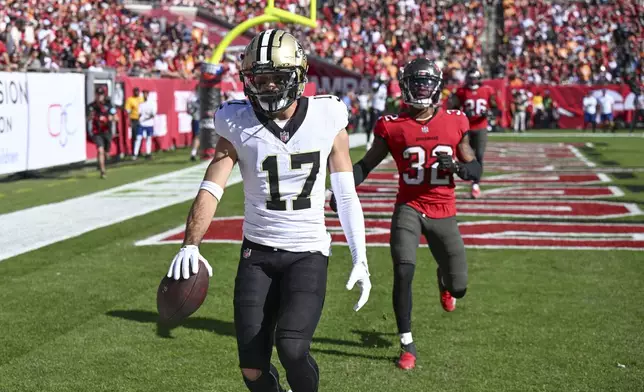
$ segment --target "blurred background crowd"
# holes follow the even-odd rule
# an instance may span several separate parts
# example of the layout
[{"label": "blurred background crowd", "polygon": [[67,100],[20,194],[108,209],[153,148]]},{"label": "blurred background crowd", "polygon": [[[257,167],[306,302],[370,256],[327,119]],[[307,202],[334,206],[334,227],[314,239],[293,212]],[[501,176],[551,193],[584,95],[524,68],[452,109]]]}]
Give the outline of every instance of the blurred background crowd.
[{"label": "blurred background crowd", "polygon": [[[319,29],[292,27],[310,52],[349,69],[365,75],[395,78],[399,67],[415,56],[423,55],[439,62],[450,82],[462,82],[466,69],[480,67],[487,77],[508,76],[513,83],[565,84],[621,82],[624,66],[643,78],[644,64],[641,59],[644,54],[644,5],[638,0],[603,1],[489,0],[359,0],[341,1],[323,0],[318,3]],[[192,24],[138,15],[126,9],[127,2],[116,0],[0,0],[0,69],[9,70],[110,67],[132,75],[189,78],[197,77],[199,63],[210,56],[214,44]],[[262,13],[265,0],[165,0],[140,2],[157,6],[203,7],[227,22],[235,24]],[[277,0],[279,7],[305,15],[309,13],[309,0]],[[233,74],[236,68],[233,62],[229,68]]]}]

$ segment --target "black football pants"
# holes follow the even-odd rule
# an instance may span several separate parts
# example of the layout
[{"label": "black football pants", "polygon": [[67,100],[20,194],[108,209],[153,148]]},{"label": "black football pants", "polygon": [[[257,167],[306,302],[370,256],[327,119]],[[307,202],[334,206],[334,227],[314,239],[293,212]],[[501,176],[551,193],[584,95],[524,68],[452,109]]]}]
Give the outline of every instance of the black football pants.
[{"label": "black football pants", "polygon": [[[260,369],[264,375],[273,374],[270,363],[273,345],[275,343],[280,360],[286,371],[286,377],[293,392],[318,392],[319,372],[316,362],[309,353],[312,338],[320,318],[325,298],[327,275],[328,257],[316,252],[291,252],[275,249],[254,243],[245,239],[242,245],[234,292],[234,315],[240,367],[247,369]],[[253,389],[249,386],[252,392],[278,392],[276,386],[270,388],[264,387]]]},{"label": "black football pants", "polygon": [[476,159],[481,165],[482,169],[481,174],[481,178],[483,173],[483,160],[488,138],[487,130],[483,129],[479,130],[471,130],[469,133],[469,138],[470,146],[473,150],[475,154]]},{"label": "black football pants", "polygon": [[416,255],[421,235],[425,236],[430,250],[438,265],[438,275],[442,277],[443,286],[456,298],[462,298],[465,294],[468,279],[465,249],[455,216],[441,219],[432,219],[425,216],[408,205],[401,204],[396,206],[392,220],[391,228],[390,247],[394,270],[393,305],[396,316],[399,333],[411,332],[412,284],[416,260]]}]

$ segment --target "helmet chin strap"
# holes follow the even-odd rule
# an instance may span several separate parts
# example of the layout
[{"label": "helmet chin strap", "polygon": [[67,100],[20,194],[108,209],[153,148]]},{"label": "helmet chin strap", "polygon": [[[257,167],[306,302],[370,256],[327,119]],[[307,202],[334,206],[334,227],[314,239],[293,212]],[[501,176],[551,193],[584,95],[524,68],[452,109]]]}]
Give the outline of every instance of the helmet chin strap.
[{"label": "helmet chin strap", "polygon": [[[259,98],[258,97],[258,101],[262,109],[266,111],[273,112],[278,112],[285,109],[286,107],[286,102],[282,102],[287,100],[286,99],[282,98],[281,98],[272,102],[268,102]],[[275,106],[275,109],[272,109],[271,106]]]},{"label": "helmet chin strap", "polygon": [[255,98],[259,106],[261,111],[270,118],[274,119],[277,118],[284,113],[298,101],[296,99],[289,103],[288,97],[282,97],[275,101],[279,104],[274,106],[281,108],[274,110],[270,110],[270,103],[263,101],[259,98]]},{"label": "helmet chin strap", "polygon": [[417,109],[422,110],[420,109],[425,109],[436,106],[432,102],[431,98],[426,98],[422,100],[426,100],[430,101],[426,103],[422,102],[404,102],[408,105]]},{"label": "helmet chin strap", "polygon": [[288,103],[289,99],[287,93],[285,93],[280,96],[272,97],[268,99],[260,97],[255,98],[261,109],[267,113],[278,113],[282,111],[287,109],[290,105]]}]

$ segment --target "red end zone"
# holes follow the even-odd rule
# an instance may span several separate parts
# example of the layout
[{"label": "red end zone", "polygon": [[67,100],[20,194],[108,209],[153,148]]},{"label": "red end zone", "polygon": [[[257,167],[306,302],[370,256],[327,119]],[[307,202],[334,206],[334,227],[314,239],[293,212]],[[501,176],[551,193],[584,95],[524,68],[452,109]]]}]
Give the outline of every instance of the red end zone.
[{"label": "red end zone", "polygon": [[[484,198],[480,200],[457,200],[458,215],[532,218],[585,219],[595,220],[636,215],[642,214],[636,204],[587,200],[595,198],[619,197],[624,195],[618,187],[608,186],[584,186],[591,184],[604,184],[612,181],[606,174],[590,172],[586,173],[556,174],[555,169],[563,166],[567,167],[592,166],[574,147],[564,144],[538,144],[494,143],[488,150],[488,167],[499,167],[515,171],[529,168],[540,171],[536,173],[512,173],[484,178]],[[481,221],[460,223],[459,227],[467,247],[497,249],[573,249],[610,250],[615,249],[644,250],[644,224],[602,223]],[[391,171],[375,171],[358,189],[365,214],[372,217],[365,219],[368,246],[389,247],[390,219],[398,186],[398,173]],[[215,218],[204,236],[205,243],[241,243],[243,217]],[[180,244],[184,238],[183,225],[174,229],[138,242],[137,245]],[[347,244],[338,219],[330,214],[327,218],[327,226],[335,244]],[[485,190],[485,185],[505,186],[503,188]],[[389,162],[378,167],[395,168],[395,163]],[[457,187],[469,185],[465,182],[457,181]],[[421,237],[420,242],[425,245],[425,239]],[[564,200],[560,199],[585,199],[581,200]]]},{"label": "red end zone", "polygon": [[484,198],[489,199],[509,198],[516,199],[575,199],[579,198],[588,199],[614,197],[620,197],[625,194],[617,187],[612,186],[604,187],[591,186],[585,187],[572,187],[506,187],[487,190],[483,190],[482,194]]},{"label": "red end zone", "polygon": [[[641,212],[636,204],[598,201],[541,201],[519,200],[457,200],[456,206],[459,216],[483,216],[506,217],[539,218],[576,219],[604,219],[640,215]],[[360,200],[364,213],[368,215],[390,217],[393,213],[395,199],[379,198],[378,199]],[[326,209],[327,213],[333,213],[328,205]]]},{"label": "red end zone", "polygon": [[[566,184],[583,185],[587,184],[606,183],[611,182],[610,178],[606,175],[602,173],[568,174],[559,174],[547,173],[515,173],[483,178],[482,185],[511,185],[534,184],[553,184],[557,185]],[[366,185],[385,184],[390,185],[397,185],[399,175],[395,172],[377,171],[370,174],[368,178],[364,183]],[[457,182],[464,182],[457,178]]]},{"label": "red end zone", "polygon": [[[507,249],[580,249],[603,250],[622,249],[644,251],[644,224],[619,224],[527,222],[490,221],[462,222],[459,227],[466,246],[472,248]],[[204,237],[204,243],[241,243],[243,217],[225,217],[214,219]],[[367,245],[372,246],[389,246],[390,219],[366,219],[367,235]],[[180,244],[183,239],[183,226],[138,242],[137,245]],[[327,226],[332,235],[333,243],[339,245],[347,245],[338,218],[327,218]],[[425,238],[421,238],[421,243],[426,244]]]},{"label": "red end zone", "polygon": [[[617,187],[613,186],[601,187],[597,186],[569,187],[526,187],[507,187],[483,190],[482,197],[487,200],[492,199],[525,199],[529,200],[540,199],[591,199],[615,197],[620,197],[625,194]],[[361,200],[382,199],[388,198],[393,199],[397,193],[397,186],[379,185],[360,185],[357,189]],[[461,196],[457,192],[457,197]]]},{"label": "red end zone", "polygon": [[[486,171],[491,172],[510,172],[515,173],[519,171],[553,172],[563,168],[580,170],[587,167],[586,163],[579,161],[556,161],[544,162],[526,161],[519,163],[513,163],[511,164],[506,161],[500,162],[499,161],[491,162],[486,159],[485,166]],[[395,167],[383,166],[379,166],[378,169],[395,170]]]},{"label": "red end zone", "polygon": [[551,172],[564,169],[579,169],[587,166],[582,164],[577,163],[573,163],[569,164],[564,162],[565,163],[559,163],[544,165],[546,164],[532,164],[510,165],[503,164],[497,163],[486,164],[485,167],[486,171],[493,172],[512,172],[514,173],[518,171],[545,172]]},{"label": "red end zone", "polygon": [[579,160],[571,151],[565,149],[558,151],[536,152],[520,152],[516,153],[508,152],[490,152],[485,155],[484,161],[493,160],[510,160],[510,162],[514,162],[542,160],[551,160],[555,159],[559,160],[564,159]]}]

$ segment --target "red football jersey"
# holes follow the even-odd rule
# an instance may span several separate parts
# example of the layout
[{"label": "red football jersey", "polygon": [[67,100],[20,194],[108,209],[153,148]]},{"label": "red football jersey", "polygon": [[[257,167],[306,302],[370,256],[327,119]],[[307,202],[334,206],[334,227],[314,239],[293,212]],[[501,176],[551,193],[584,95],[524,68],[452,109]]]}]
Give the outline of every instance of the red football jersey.
[{"label": "red football jersey", "polygon": [[89,110],[91,114],[91,118],[92,132],[94,134],[107,133],[111,132],[109,117],[112,113],[112,108],[109,104],[103,103],[94,102],[89,105]]},{"label": "red football jersey", "polygon": [[468,111],[474,114],[469,119],[470,125],[472,130],[478,130],[487,129],[488,125],[487,115],[484,113],[490,108],[490,99],[495,93],[494,89],[490,86],[480,86],[479,88],[474,90],[467,87],[461,87],[455,93],[460,102],[461,107],[464,111]]},{"label": "red football jersey", "polygon": [[384,116],[379,118],[375,126],[374,134],[384,139],[387,143],[390,152],[396,163],[399,175],[399,184],[396,204],[406,204],[431,218],[445,218],[456,214],[455,187],[453,176],[437,169],[438,164],[436,160],[437,153],[444,152],[453,155],[457,154],[457,146],[469,128],[469,123],[466,116],[459,110],[440,110],[430,121],[423,123],[417,121],[404,112],[398,116]]}]

